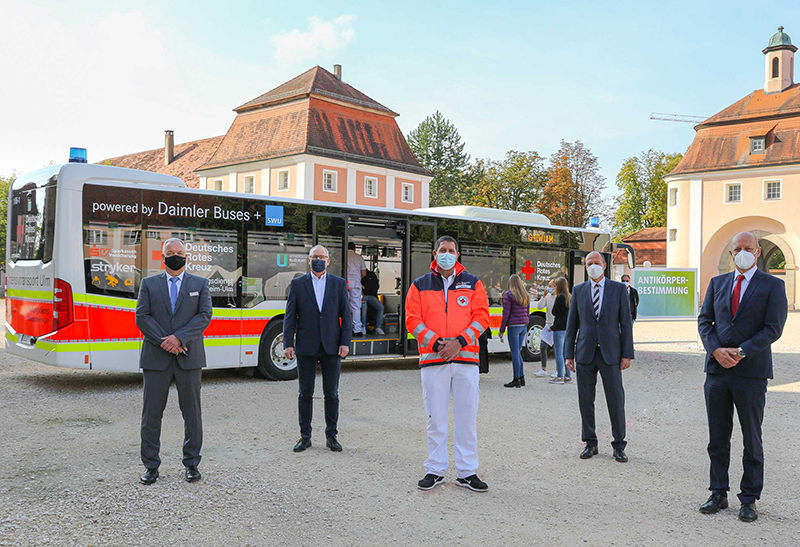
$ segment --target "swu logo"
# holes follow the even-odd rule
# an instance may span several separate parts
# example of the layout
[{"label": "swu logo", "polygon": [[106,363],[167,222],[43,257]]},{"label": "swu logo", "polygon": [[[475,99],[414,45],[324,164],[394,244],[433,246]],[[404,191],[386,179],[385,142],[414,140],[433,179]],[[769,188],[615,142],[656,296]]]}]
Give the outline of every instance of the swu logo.
[{"label": "swu logo", "polygon": [[288,265],[288,254],[280,254],[280,253],[276,255],[276,262],[278,267],[287,267]]}]

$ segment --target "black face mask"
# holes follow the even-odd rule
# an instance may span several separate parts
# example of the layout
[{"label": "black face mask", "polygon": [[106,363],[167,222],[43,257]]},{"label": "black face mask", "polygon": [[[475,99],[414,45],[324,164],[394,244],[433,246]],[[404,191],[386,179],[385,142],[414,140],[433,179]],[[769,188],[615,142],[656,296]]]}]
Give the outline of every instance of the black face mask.
[{"label": "black face mask", "polygon": [[316,259],[312,259],[311,263],[311,267],[314,272],[319,273],[323,272],[326,268],[326,260]]},{"label": "black face mask", "polygon": [[172,270],[175,271],[179,270],[184,267],[186,261],[186,257],[178,255],[173,255],[165,258],[164,261],[165,265]]}]

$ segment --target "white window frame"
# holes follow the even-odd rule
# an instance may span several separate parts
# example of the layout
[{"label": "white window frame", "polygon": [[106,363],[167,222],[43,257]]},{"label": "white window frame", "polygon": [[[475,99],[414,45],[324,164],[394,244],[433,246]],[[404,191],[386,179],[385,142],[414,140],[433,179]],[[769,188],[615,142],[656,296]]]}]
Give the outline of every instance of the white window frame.
[{"label": "white window frame", "polygon": [[[414,203],[414,187],[413,183],[403,182],[401,188],[401,202],[406,203]],[[406,188],[410,188],[410,199],[406,199]]]},{"label": "white window frame", "polygon": [[[725,204],[733,204],[742,203],[743,200],[742,187],[743,186],[741,181],[734,182],[726,182],[724,185],[724,194],[723,199]],[[734,201],[729,199],[730,192],[730,188],[739,186],[739,200]]]},{"label": "white window frame", "polygon": [[[764,179],[762,183],[763,184],[762,191],[762,195],[763,201],[782,201],[782,179]],[[768,187],[769,183],[778,183],[779,197],[768,197]]]},{"label": "white window frame", "polygon": [[[378,181],[377,177],[365,176],[364,179],[364,197],[369,198],[378,199]],[[371,180],[372,184],[373,192],[371,193],[368,192],[368,187],[367,182]]]},{"label": "white window frame", "polygon": [[[338,193],[338,172],[331,170],[323,170],[322,179],[322,190],[325,192]],[[328,174],[332,175],[332,188],[330,189],[326,188],[326,177]]]},{"label": "white window frame", "polygon": [[[673,186],[668,188],[668,207],[674,207],[678,206],[679,200],[679,190],[677,186]],[[673,205],[672,200],[673,190],[674,191],[675,201]]]},{"label": "white window frame", "polygon": [[[761,136],[757,137],[751,137],[750,142],[750,154],[761,154],[765,153],[766,147],[766,136]],[[758,147],[756,146],[758,142]]]},{"label": "white window frame", "polygon": [[[255,193],[255,175],[245,175],[243,178],[243,189],[244,193]],[[248,180],[252,184],[252,188],[249,192],[248,190]]]},{"label": "white window frame", "polygon": [[[276,175],[277,179],[276,183],[277,191],[290,191],[290,173],[289,169],[282,169],[278,170]],[[281,179],[284,172],[286,174],[285,183],[285,187]]]},{"label": "white window frame", "polygon": [[[223,179],[214,179],[212,183],[213,187],[212,189],[216,191],[222,191],[224,187]],[[220,187],[218,189],[217,185],[218,186]]]},{"label": "white window frame", "polygon": [[675,242],[679,241],[678,240],[678,229],[676,228],[669,228],[668,231],[668,243]]}]

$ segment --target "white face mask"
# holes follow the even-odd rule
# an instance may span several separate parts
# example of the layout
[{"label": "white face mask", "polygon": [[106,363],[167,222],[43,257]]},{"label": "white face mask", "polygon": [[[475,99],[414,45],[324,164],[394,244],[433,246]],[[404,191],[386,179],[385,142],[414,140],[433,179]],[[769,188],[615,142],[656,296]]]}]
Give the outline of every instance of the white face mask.
[{"label": "white face mask", "polygon": [[597,264],[594,264],[587,266],[587,272],[590,278],[594,280],[598,279],[602,276],[604,272],[602,266]]},{"label": "white face mask", "polygon": [[748,251],[742,249],[734,258],[735,264],[743,270],[747,270],[752,267],[756,260],[756,256]]}]

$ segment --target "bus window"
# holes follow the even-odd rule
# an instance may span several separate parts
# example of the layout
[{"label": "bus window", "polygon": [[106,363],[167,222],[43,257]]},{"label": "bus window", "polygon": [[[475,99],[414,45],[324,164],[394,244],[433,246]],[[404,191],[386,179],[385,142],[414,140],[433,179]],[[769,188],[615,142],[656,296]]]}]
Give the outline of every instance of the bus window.
[{"label": "bus window", "polygon": [[490,307],[502,307],[502,294],[507,287],[500,286],[500,276],[507,275],[511,270],[511,256],[510,247],[505,246],[485,245],[470,243],[461,243],[460,248],[460,261],[468,272],[479,277],[482,281],[488,297]]},{"label": "bus window", "polygon": [[141,191],[127,188],[86,184],[84,188],[83,201],[83,251],[86,289],[89,293],[128,298],[136,298],[141,276],[141,218],[140,211]]},{"label": "bus window", "polygon": [[13,182],[11,192],[11,202],[10,223],[8,227],[9,249],[9,260],[40,260],[46,263],[52,260],[55,230],[56,195],[57,191],[56,176],[52,176],[48,179],[37,181],[24,181],[19,178]]},{"label": "bus window", "polygon": [[530,293],[538,299],[545,295],[550,280],[560,276],[567,276],[567,256],[565,251],[553,251],[522,247],[516,247],[516,273],[520,276]]},{"label": "bus window", "polygon": [[266,300],[287,300],[289,285],[294,278],[304,275],[308,272],[307,256],[312,246],[312,236],[308,234],[298,234],[282,232],[248,232],[246,245],[247,276],[243,278],[242,292],[244,308],[250,308]]}]

